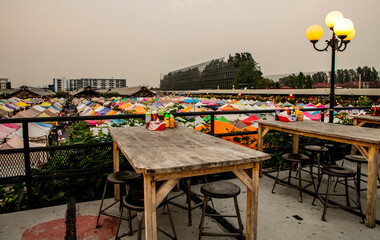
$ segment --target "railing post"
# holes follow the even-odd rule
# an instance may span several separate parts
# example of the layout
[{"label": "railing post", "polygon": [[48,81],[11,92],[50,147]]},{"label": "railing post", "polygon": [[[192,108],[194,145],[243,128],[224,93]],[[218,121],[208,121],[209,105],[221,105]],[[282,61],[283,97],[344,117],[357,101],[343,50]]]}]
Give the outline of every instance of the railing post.
[{"label": "railing post", "polygon": [[325,122],[324,121],[325,110],[322,110],[321,113],[321,122]]},{"label": "railing post", "polygon": [[29,137],[28,126],[28,122],[26,121],[22,121],[23,133],[24,154],[25,173],[26,177],[27,200],[28,209],[29,208],[31,208],[32,198],[32,192],[31,175],[31,171],[30,154]]}]

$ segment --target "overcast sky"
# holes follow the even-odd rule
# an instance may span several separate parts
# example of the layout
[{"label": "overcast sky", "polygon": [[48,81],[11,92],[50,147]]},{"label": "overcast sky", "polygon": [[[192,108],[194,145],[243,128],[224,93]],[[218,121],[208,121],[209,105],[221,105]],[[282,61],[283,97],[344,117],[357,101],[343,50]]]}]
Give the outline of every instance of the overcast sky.
[{"label": "overcast sky", "polygon": [[324,28],[324,34],[318,46],[325,47],[325,40],[331,39],[331,32],[324,23],[325,17],[330,11],[338,10],[353,21],[357,34],[346,50],[336,55],[336,69],[355,68],[366,65],[380,70],[380,0],[186,0],[0,0],[0,78],[4,77],[9,78],[13,87],[24,85],[34,86],[52,84],[53,78],[127,78],[127,86],[148,85],[153,88],[159,86],[160,74],[165,74],[171,71],[240,52],[250,52],[259,64],[264,75],[330,70],[331,66],[331,52],[316,52],[304,34],[308,25],[319,24]]}]

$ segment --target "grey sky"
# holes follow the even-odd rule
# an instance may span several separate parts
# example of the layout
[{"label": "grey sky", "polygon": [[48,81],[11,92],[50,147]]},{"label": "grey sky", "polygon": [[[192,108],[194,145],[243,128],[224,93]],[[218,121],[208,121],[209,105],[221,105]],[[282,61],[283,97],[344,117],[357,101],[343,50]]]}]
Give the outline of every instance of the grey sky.
[{"label": "grey sky", "polygon": [[159,85],[160,74],[238,52],[251,52],[265,75],[274,74],[327,70],[331,68],[331,52],[316,52],[305,36],[305,31],[309,25],[320,24],[324,30],[324,34],[318,46],[325,47],[324,41],[332,36],[324,22],[325,17],[331,10],[338,10],[353,21],[357,34],[345,52],[337,53],[336,68],[354,68],[367,65],[380,71],[380,24],[380,0],[194,0],[0,0],[0,77],[8,77],[14,87],[24,84],[34,86],[52,84],[52,78],[82,78],[86,77],[101,78],[127,78],[127,86],[146,85],[155,87]]}]

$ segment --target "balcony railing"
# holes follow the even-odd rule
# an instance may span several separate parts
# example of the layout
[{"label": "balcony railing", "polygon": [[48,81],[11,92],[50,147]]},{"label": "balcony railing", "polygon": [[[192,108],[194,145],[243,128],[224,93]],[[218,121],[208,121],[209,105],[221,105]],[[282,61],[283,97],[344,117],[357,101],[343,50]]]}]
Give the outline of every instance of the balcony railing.
[{"label": "balcony railing", "polygon": [[[104,142],[85,144],[66,145],[39,147],[29,147],[29,132],[28,123],[35,122],[58,122],[63,121],[78,122],[86,120],[128,119],[145,119],[145,114],[124,114],[126,115],[94,116],[56,117],[36,118],[22,118],[0,119],[0,123],[21,123],[23,131],[23,148],[17,149],[0,150],[0,182],[3,184],[26,183],[27,194],[29,202],[32,198],[31,194],[32,182],[44,179],[55,179],[67,177],[80,176],[110,172],[113,172],[112,142]],[[189,117],[210,115],[210,134],[217,137],[223,137],[245,135],[257,134],[257,131],[225,133],[221,134],[215,134],[215,115],[243,114],[259,114],[274,113],[276,110],[247,110],[243,111],[225,111],[203,112],[197,112],[175,113],[175,116]],[[41,166],[46,164],[57,165],[63,164],[64,168],[59,170],[50,171],[45,168],[41,171]],[[369,109],[369,107],[344,107],[334,109],[337,110]],[[311,108],[309,109],[302,109],[302,111],[320,111],[323,113],[329,109],[325,108]],[[128,165],[126,159],[120,155],[121,164]],[[324,114],[321,114],[321,121],[324,121]],[[87,160],[85,156],[91,156]],[[77,157],[80,156],[81,160]]]}]

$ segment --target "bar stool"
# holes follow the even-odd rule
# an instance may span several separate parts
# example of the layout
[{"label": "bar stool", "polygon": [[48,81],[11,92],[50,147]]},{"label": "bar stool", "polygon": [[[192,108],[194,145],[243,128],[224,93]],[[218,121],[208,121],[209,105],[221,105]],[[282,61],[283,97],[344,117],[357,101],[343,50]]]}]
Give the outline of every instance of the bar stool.
[{"label": "bar stool", "polygon": [[[134,182],[135,182],[141,178],[141,174],[137,174],[136,172],[132,171],[120,171],[109,174],[107,177],[103,192],[102,199],[100,207],[96,224],[96,227],[99,228],[99,224],[100,215],[104,215],[112,217],[116,217],[120,219],[119,220],[117,229],[117,233],[118,235],[121,219],[128,220],[129,222],[129,226],[130,234],[132,228],[130,219],[131,220],[132,216],[130,211],[128,211],[128,218],[125,218],[121,215],[123,215],[123,206],[122,201],[118,200],[116,200],[110,205],[104,208],[103,209],[103,204],[106,192],[107,186],[109,184],[115,184],[119,185],[120,193],[120,200],[123,196],[125,192],[127,195],[127,190],[126,192],[125,188],[129,188],[129,185]],[[119,208],[119,212],[120,212],[119,216],[106,212],[106,211],[117,203],[120,203]]]},{"label": "bar stool", "polygon": [[[291,165],[289,168],[289,172],[288,176],[282,179],[279,179],[279,174],[281,170],[282,163],[280,163],[274,184],[272,189],[272,193],[276,193],[274,191],[276,184],[278,184],[290,187],[294,187],[298,189],[299,191],[299,202],[303,202],[302,195],[302,190],[312,185],[315,187],[314,181],[310,181],[308,180],[302,179],[301,173],[302,165],[305,165],[305,163],[310,164],[309,157],[303,154],[300,154],[288,153],[283,155],[282,154],[282,159],[291,163]],[[296,177],[292,177],[292,173],[293,165],[297,163],[297,172]],[[295,178],[298,179],[298,186],[296,187],[292,185],[291,184],[291,178]],[[302,181],[306,182],[310,183],[302,188]],[[287,179],[288,180],[288,184],[283,183],[280,181],[283,181]]]},{"label": "bar stool", "polygon": [[[244,237],[243,232],[243,227],[239,209],[237,199],[237,197],[240,193],[240,187],[235,184],[228,182],[213,182],[204,184],[201,188],[201,192],[204,196],[202,213],[201,220],[199,228],[199,235],[198,240],[201,240],[202,236],[222,236],[237,237],[241,239]],[[236,217],[238,221],[239,229],[239,233],[219,233],[205,232],[203,228],[204,220],[205,216],[226,217]],[[206,213],[207,202],[209,198],[218,198],[220,199],[233,198],[235,207],[236,215],[232,215],[210,214]]]},{"label": "bar stool", "polygon": [[[142,222],[144,211],[144,191],[136,191],[138,192],[133,192],[128,194],[123,200],[123,206],[130,211],[136,211],[137,213],[138,225],[138,230],[137,228],[138,235],[137,239],[140,240],[142,239]],[[173,234],[173,236],[168,233],[157,227],[158,230],[163,233],[170,238],[174,240],[176,240],[177,236],[172,218],[169,207],[167,203],[167,199],[163,200],[158,207],[159,208],[165,205],[170,222]],[[116,235],[115,240],[117,240],[127,235],[130,235],[129,231],[128,233],[120,236]],[[137,231],[131,231],[132,229],[129,230],[133,233]]]},{"label": "bar stool", "polygon": [[[344,160],[348,160],[349,161],[357,164],[357,172],[356,170],[357,176],[357,184],[356,188],[357,188],[359,192],[367,190],[366,188],[362,189],[361,189],[360,185],[361,181],[362,181],[366,183],[368,182],[362,179],[361,180],[361,175],[365,175],[363,176],[368,177],[367,175],[361,172],[361,165],[364,164],[368,164],[368,162],[366,158],[364,156],[360,155],[345,155],[345,156],[342,162],[342,167],[344,163]],[[337,179],[334,189],[334,191],[337,185],[339,179]],[[378,173],[377,177],[380,185],[380,178]]]},{"label": "bar stool", "polygon": [[[360,197],[358,189],[354,189],[357,195],[357,201],[355,202],[356,206],[350,206],[350,202],[348,188],[348,183],[347,185],[348,178],[353,178],[355,182],[356,172],[350,168],[339,166],[325,166],[320,169],[322,174],[318,184],[318,185],[312,204],[313,206],[317,197],[323,204],[324,208],[321,220],[326,222],[326,213],[328,207],[340,208],[351,209],[359,209],[362,219],[362,223],[364,223],[364,217],[362,211]],[[330,190],[332,179],[332,177],[339,177],[345,179],[345,194],[330,194]],[[346,196],[346,206],[329,206],[328,204],[330,196]],[[319,194],[319,190],[321,183],[322,178],[324,174],[328,175],[328,182],[326,192],[325,194]],[[324,201],[321,197],[321,195],[326,195],[326,199]]]},{"label": "bar stool", "polygon": [[[324,146],[314,145],[306,145],[304,148],[305,151],[307,151],[311,152],[311,158],[312,162],[315,158],[315,154],[317,157],[317,171],[318,181],[319,181],[321,174],[320,165],[321,167],[321,161],[322,159],[322,164],[326,164],[331,165],[331,156],[329,153],[329,148]],[[310,170],[312,173],[312,163],[311,166],[311,170]],[[321,155],[323,155],[323,158],[321,158]],[[327,159],[327,157],[328,158],[328,162]]]}]

